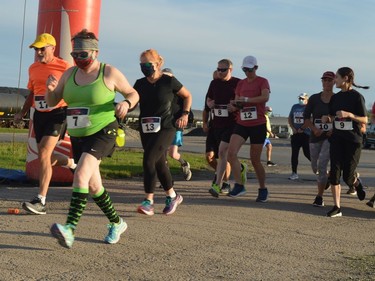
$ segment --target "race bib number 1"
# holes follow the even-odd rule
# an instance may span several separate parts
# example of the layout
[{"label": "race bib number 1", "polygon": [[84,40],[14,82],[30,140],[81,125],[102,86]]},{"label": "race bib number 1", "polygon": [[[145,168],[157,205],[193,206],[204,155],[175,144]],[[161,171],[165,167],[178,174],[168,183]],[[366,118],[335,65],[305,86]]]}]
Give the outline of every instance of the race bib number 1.
[{"label": "race bib number 1", "polygon": [[70,129],[83,128],[87,127],[91,125],[91,121],[89,119],[89,108],[68,108],[67,111],[67,127]]},{"label": "race bib number 1", "polygon": [[160,131],[161,127],[161,118],[159,117],[145,117],[141,119],[142,131],[144,133],[156,133]]}]

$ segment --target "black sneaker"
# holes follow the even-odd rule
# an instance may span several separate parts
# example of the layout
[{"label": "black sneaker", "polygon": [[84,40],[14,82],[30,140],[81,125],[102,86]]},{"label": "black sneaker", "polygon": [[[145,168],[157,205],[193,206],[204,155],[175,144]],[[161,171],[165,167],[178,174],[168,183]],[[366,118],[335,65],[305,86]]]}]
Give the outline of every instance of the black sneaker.
[{"label": "black sneaker", "polygon": [[220,193],[225,195],[229,194],[230,190],[231,192],[230,184],[226,182],[223,182],[220,190]]},{"label": "black sneaker", "polygon": [[363,186],[360,179],[358,178],[357,177],[358,184],[359,185],[355,187],[357,194],[358,199],[361,201],[363,201],[364,200],[366,196],[366,192],[363,190]]},{"label": "black sneaker", "polygon": [[346,194],[353,195],[353,196],[357,194],[357,193],[354,187],[349,187],[349,189],[346,193]]},{"label": "black sneaker", "polygon": [[267,166],[271,167],[272,166],[277,166],[277,164],[275,164],[275,163],[271,161],[267,161]]},{"label": "black sneaker", "polygon": [[28,212],[34,214],[40,214],[38,215],[46,214],[46,204],[43,205],[40,198],[36,197],[31,201],[29,202],[23,202],[22,204],[22,208]]},{"label": "black sneaker", "polygon": [[317,195],[313,203],[313,206],[320,207],[324,207],[324,202],[322,197]]},{"label": "black sneaker", "polygon": [[341,209],[336,206],[335,206],[327,213],[327,217],[341,217],[342,215]]},{"label": "black sneaker", "polygon": [[365,204],[368,206],[372,208],[375,208],[375,203],[374,205],[375,201],[375,195]]}]

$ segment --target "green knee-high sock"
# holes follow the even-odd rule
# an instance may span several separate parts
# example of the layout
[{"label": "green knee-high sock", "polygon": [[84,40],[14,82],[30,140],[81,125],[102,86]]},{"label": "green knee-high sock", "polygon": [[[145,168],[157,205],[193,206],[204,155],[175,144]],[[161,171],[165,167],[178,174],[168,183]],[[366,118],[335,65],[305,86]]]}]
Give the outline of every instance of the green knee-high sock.
[{"label": "green knee-high sock", "polygon": [[92,197],[95,202],[100,208],[109,220],[110,222],[115,223],[119,223],[120,219],[114,207],[111,199],[108,193],[104,187],[102,187],[101,191],[94,195]]},{"label": "green knee-high sock", "polygon": [[74,229],[76,227],[81,216],[86,206],[88,199],[89,189],[87,188],[73,188],[73,190],[71,200],[70,207],[66,223],[72,225]]}]

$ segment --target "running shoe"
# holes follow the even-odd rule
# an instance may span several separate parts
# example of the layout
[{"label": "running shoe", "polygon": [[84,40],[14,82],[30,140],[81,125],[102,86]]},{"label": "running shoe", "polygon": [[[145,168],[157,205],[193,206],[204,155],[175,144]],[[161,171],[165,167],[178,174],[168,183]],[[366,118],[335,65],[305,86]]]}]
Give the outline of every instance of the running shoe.
[{"label": "running shoe", "polygon": [[74,232],[74,227],[71,225],[63,225],[55,223],[56,224],[53,224],[50,230],[52,235],[57,239],[58,239],[58,243],[62,246],[70,249],[71,248],[74,241],[74,235],[73,230]]},{"label": "running shoe", "polygon": [[313,203],[313,206],[318,207],[324,207],[324,202],[322,197],[318,195],[317,195]]},{"label": "running shoe", "polygon": [[335,206],[327,213],[327,217],[341,217],[342,215],[341,209],[336,206]]},{"label": "running shoe", "polygon": [[28,212],[28,213],[37,214],[41,215],[46,214],[46,204],[43,205],[40,198],[36,197],[34,199],[29,202],[23,202],[22,204],[22,208]]},{"label": "running shoe", "polygon": [[357,177],[358,184],[359,185],[355,187],[356,193],[357,191],[357,196],[360,201],[363,201],[364,200],[366,196],[366,192],[364,191],[362,183],[359,177]]},{"label": "running shoe", "polygon": [[226,182],[223,182],[220,190],[220,193],[225,195],[229,194],[230,190],[231,192],[230,185],[230,184]]},{"label": "running shoe", "polygon": [[221,190],[220,189],[219,185],[218,185],[215,183],[214,182],[209,190],[209,193],[214,197],[218,198]]},{"label": "running shoe", "polygon": [[267,161],[267,166],[272,167],[273,166],[277,166],[277,164],[275,164],[275,163],[271,161]]},{"label": "running shoe", "polygon": [[245,163],[241,163],[241,184],[244,186],[246,184],[247,178],[247,165]]},{"label": "running shoe", "polygon": [[346,194],[353,195],[353,196],[357,195],[357,193],[354,187],[349,187],[348,192],[347,190]]},{"label": "running shoe", "polygon": [[150,216],[154,215],[154,207],[150,200],[145,199],[137,209],[138,213],[143,214],[149,215]]},{"label": "running shoe", "polygon": [[126,222],[121,218],[119,223],[110,223],[106,226],[109,230],[108,234],[105,238],[104,241],[109,244],[113,244],[117,243],[120,239],[121,234],[125,232],[127,228],[128,227]]},{"label": "running shoe", "polygon": [[260,202],[264,203],[268,201],[268,189],[266,188],[259,188],[258,191],[258,197],[256,198],[256,202]]},{"label": "running shoe", "polygon": [[177,206],[181,204],[183,200],[183,198],[181,195],[177,194],[175,198],[170,198],[172,197],[168,196],[167,195],[165,203],[166,205],[164,209],[163,208],[163,213],[166,215],[170,215],[174,213],[177,208]]},{"label": "running shoe", "polygon": [[246,189],[245,189],[244,185],[239,184],[235,183],[234,188],[230,191],[232,192],[229,192],[228,196],[233,197],[237,197],[245,194],[246,193]]},{"label": "running shoe", "polygon": [[185,161],[185,164],[182,164],[181,167],[183,175],[185,180],[188,181],[191,179],[192,175],[192,173],[190,169],[190,165],[189,162]]},{"label": "running shoe", "polygon": [[299,179],[299,177],[297,173],[292,173],[290,177],[287,179],[291,180],[295,180]]},{"label": "running shoe", "polygon": [[375,193],[374,196],[365,204],[368,206],[372,208],[375,208],[375,203],[374,205],[375,201]]}]

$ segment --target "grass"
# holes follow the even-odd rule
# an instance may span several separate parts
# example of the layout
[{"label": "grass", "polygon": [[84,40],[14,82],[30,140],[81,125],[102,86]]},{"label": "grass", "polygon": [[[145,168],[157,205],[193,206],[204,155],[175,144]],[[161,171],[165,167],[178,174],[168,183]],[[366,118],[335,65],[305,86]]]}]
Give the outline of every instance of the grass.
[{"label": "grass", "polygon": [[9,128],[0,128],[0,133],[13,133],[18,134],[22,133],[24,134],[28,134],[29,130],[30,129],[25,129]]},{"label": "grass", "polygon": [[[100,169],[103,178],[110,179],[114,179],[138,177],[143,175],[142,161],[143,157],[143,151],[140,149],[125,148],[121,150],[116,150],[112,157],[103,159]],[[0,167],[25,171],[25,164],[27,152],[27,143],[2,143],[0,147]],[[183,157],[191,164],[192,171],[207,170],[207,166],[204,155],[205,154],[183,153]],[[176,174],[180,173],[180,166],[179,162],[169,158],[168,161],[172,174]]]}]

